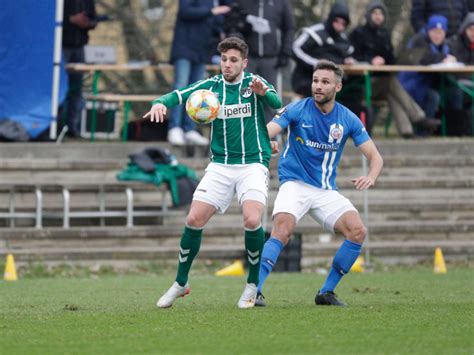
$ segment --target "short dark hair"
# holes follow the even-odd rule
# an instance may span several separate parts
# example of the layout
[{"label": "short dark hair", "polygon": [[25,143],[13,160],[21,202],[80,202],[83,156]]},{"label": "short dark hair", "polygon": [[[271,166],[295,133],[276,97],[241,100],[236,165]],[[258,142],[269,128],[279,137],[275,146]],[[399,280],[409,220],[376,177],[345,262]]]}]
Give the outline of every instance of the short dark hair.
[{"label": "short dark hair", "polygon": [[328,60],[321,60],[314,66],[313,70],[313,74],[316,70],[326,70],[333,71],[335,75],[338,82],[342,82],[342,79],[344,75],[344,72],[342,68],[333,62]]},{"label": "short dark hair", "polygon": [[237,37],[228,37],[221,41],[218,45],[218,50],[221,54],[231,49],[233,49],[238,50],[241,54],[242,58],[245,59],[248,57],[248,46],[245,41]]}]

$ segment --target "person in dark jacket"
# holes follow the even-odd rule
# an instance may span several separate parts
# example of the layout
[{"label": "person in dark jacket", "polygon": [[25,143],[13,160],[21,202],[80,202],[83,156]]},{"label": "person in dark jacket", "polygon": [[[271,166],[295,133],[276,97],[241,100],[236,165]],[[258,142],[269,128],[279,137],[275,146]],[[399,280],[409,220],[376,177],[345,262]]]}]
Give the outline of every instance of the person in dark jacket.
[{"label": "person in dark jacket", "polygon": [[[366,13],[366,21],[365,25],[356,27],[350,35],[349,38],[354,47],[354,57],[359,62],[365,62],[374,65],[393,65],[395,60],[390,31],[385,26],[387,14],[387,9],[383,2],[375,0],[368,5]],[[439,122],[435,120],[427,119],[425,113],[413,100],[401,85],[395,75],[382,73],[372,77],[373,98],[387,99],[393,119],[396,124],[399,134],[406,138],[414,136],[413,125],[423,127],[428,130],[434,131],[438,128]],[[371,126],[374,122],[368,122],[368,131],[370,132]]]},{"label": "person in dark jacket", "polygon": [[458,61],[467,65],[474,65],[474,12],[470,12],[466,17],[461,25],[459,30],[457,34],[449,38],[447,42],[452,54],[456,57]]},{"label": "person in dark jacket", "polygon": [[[96,17],[95,0],[64,0],[63,24],[62,45],[63,56],[65,64],[74,63],[85,63],[84,46],[88,43],[90,30],[96,27],[97,23]],[[68,134],[77,138],[80,134],[80,130],[81,112],[83,107],[82,84],[83,74],[79,72],[70,72],[68,75],[68,91],[65,106],[68,130]]]},{"label": "person in dark jacket", "polygon": [[[278,70],[288,65],[291,54],[291,49],[294,37],[295,27],[292,8],[290,4],[289,0],[237,0],[236,3],[238,10],[245,17],[246,25],[241,32],[243,38],[249,46],[249,63],[247,69],[250,72],[255,73],[265,78],[274,85],[276,85]],[[273,118],[273,111],[266,107],[266,116],[267,122]]]},{"label": "person in dark jacket", "polygon": [[353,56],[354,49],[346,35],[345,31],[350,22],[349,11],[346,5],[337,1],[331,9],[330,13],[326,21],[303,29],[293,44],[293,53],[296,60],[296,66],[292,75],[292,86],[295,93],[304,97],[311,96],[311,84],[313,68],[318,62],[321,59],[329,60],[337,64],[352,64],[355,62]]},{"label": "person in dark jacket", "polygon": [[[471,106],[472,104],[471,99],[465,101],[466,95],[463,95],[463,91],[456,86],[448,87],[449,96],[459,98],[459,100],[451,104],[451,110],[447,111],[448,134],[459,135],[465,135],[474,134],[472,131],[473,128],[470,122],[472,118]],[[463,21],[457,34],[449,38],[447,42],[451,52],[457,59],[461,63],[468,65],[474,65],[474,12],[470,12]],[[473,89],[472,73],[468,73],[456,75],[458,83]],[[450,123],[452,128],[450,130]]]},{"label": "person in dark jacket", "polygon": [[469,12],[474,12],[474,0],[469,0],[465,1],[467,2],[467,7]]},{"label": "person in dark jacket", "polygon": [[[448,27],[448,20],[443,15],[432,15],[423,30],[418,33],[409,41],[407,50],[408,56],[412,60],[407,64],[416,65],[429,65],[445,63],[454,63],[458,60],[451,54],[450,49],[446,41],[446,34]],[[440,102],[439,85],[439,74],[409,72],[400,72],[399,78],[403,86],[431,118],[436,114]],[[457,100],[453,99],[450,104],[455,101],[459,102],[459,97]]]},{"label": "person in dark jacket", "polygon": [[430,16],[434,14],[444,15],[448,20],[449,26],[447,32],[448,36],[456,34],[461,23],[468,12],[468,5],[466,0],[412,0],[412,7],[410,21],[415,32],[418,32],[424,28]]},{"label": "person in dark jacket", "polygon": [[[193,82],[203,79],[205,74],[205,64],[209,62],[211,53],[210,42],[214,28],[215,17],[226,13],[231,10],[229,6],[221,5],[215,6],[215,0],[180,0],[172,45],[170,62],[175,66],[175,74],[173,87],[176,89],[184,87]],[[182,105],[178,105],[172,110],[170,119],[168,123],[168,141],[174,145],[183,145],[187,142],[192,144],[201,145],[208,145],[209,140],[196,131],[196,125],[187,115]]]}]

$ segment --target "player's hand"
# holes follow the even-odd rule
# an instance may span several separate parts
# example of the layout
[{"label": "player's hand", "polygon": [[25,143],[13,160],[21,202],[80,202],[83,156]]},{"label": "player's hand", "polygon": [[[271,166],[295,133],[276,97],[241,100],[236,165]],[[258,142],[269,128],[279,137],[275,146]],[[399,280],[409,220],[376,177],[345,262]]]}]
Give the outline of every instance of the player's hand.
[{"label": "player's hand", "polygon": [[143,118],[147,118],[149,117],[151,122],[157,122],[162,123],[164,120],[167,110],[166,106],[160,103],[157,103],[152,106],[149,112],[144,115]]},{"label": "player's hand", "polygon": [[355,179],[352,179],[352,181],[357,190],[365,190],[373,186],[374,186],[375,182],[373,179],[367,176],[361,176]]},{"label": "player's hand", "polygon": [[256,94],[260,96],[264,96],[266,93],[268,89],[268,86],[267,86],[259,79],[255,77],[251,82],[249,86],[252,91]]},{"label": "player's hand", "polygon": [[344,64],[351,65],[353,65],[357,63],[356,59],[352,57],[349,57],[344,59]]},{"label": "player's hand", "polygon": [[271,144],[272,154],[276,154],[279,153],[279,146],[277,141],[270,141]]},{"label": "player's hand", "polygon": [[76,14],[69,17],[69,21],[73,24],[83,29],[87,29],[93,27],[93,23],[89,18],[86,13],[87,12],[81,12]]},{"label": "player's hand", "polygon": [[385,59],[383,57],[379,56],[375,56],[372,60],[372,65],[384,65],[385,63]]},{"label": "player's hand", "polygon": [[230,10],[231,12],[231,7],[222,5],[221,6],[217,6],[212,8],[211,11],[214,16],[221,15],[228,13]]}]

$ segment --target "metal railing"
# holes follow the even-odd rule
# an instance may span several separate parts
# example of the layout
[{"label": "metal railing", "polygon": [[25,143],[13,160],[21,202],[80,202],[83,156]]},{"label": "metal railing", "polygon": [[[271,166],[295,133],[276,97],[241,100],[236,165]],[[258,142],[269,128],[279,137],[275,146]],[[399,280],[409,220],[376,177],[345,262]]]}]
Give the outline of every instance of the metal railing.
[{"label": "metal railing", "polygon": [[[8,205],[8,212],[4,212],[0,211],[0,219],[7,219],[9,228],[15,228],[17,219],[31,219],[35,221],[34,226],[38,229],[43,228],[43,220],[47,218],[50,219],[62,219],[62,228],[67,229],[71,228],[71,219],[99,218],[101,227],[106,225],[106,218],[121,217],[126,218],[126,227],[130,228],[134,227],[134,217],[161,217],[182,215],[183,211],[171,211],[168,207],[168,191],[165,187],[156,189],[156,192],[161,194],[161,207],[158,209],[140,209],[134,206],[134,186],[122,186],[122,191],[125,195],[125,204],[122,209],[117,210],[107,209],[106,203],[107,187],[113,186],[108,184],[64,186],[59,184],[31,185],[21,185],[9,184],[0,186],[0,191],[9,192]],[[71,191],[77,192],[88,191],[92,191],[97,194],[98,200],[97,210],[89,207],[79,209],[71,206]],[[46,191],[56,193],[62,195],[62,210],[60,211],[49,208],[45,208],[44,204],[43,193]],[[21,206],[22,211],[18,211],[18,205],[16,199],[17,193],[34,193],[35,204],[34,208]],[[117,193],[117,185],[113,185],[114,193]]]}]

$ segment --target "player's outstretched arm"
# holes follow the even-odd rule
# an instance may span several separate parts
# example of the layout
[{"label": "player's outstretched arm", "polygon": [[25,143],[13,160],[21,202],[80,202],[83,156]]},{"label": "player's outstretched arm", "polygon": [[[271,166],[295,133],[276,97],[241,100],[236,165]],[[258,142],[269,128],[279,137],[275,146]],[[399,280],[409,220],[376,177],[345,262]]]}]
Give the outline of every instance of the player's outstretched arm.
[{"label": "player's outstretched arm", "polygon": [[164,122],[165,117],[167,110],[166,106],[161,103],[156,103],[151,107],[150,111],[143,116],[143,118],[147,118],[149,117],[151,122],[157,122],[161,123]]},{"label": "player's outstretched arm", "polygon": [[164,121],[166,114],[168,108],[171,108],[179,104],[180,104],[179,97],[176,90],[166,94],[152,101],[152,106],[149,112],[144,115],[143,118],[150,118],[150,122],[158,122],[160,123]]},{"label": "player's outstretched arm", "polygon": [[[279,134],[282,130],[281,126],[276,123],[270,121],[267,125],[267,129],[269,136],[270,140],[271,139]],[[272,154],[274,154],[279,153],[279,149],[278,142],[276,141],[271,141]]]},{"label": "player's outstretched arm", "polygon": [[383,160],[378,150],[372,140],[370,140],[358,146],[359,148],[367,159],[369,163],[369,170],[367,176],[361,176],[357,178],[352,180],[355,187],[360,190],[364,190],[374,186],[375,182],[377,179],[382,169],[383,165]]},{"label": "player's outstretched arm", "polygon": [[274,122],[269,122],[267,125],[267,129],[270,140],[271,139],[278,135],[282,130],[282,127],[278,124]]}]

